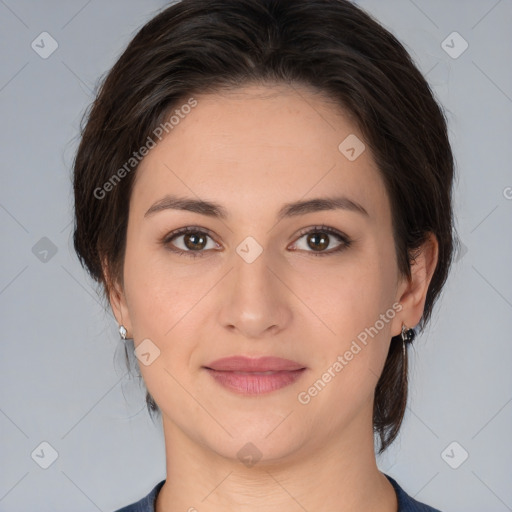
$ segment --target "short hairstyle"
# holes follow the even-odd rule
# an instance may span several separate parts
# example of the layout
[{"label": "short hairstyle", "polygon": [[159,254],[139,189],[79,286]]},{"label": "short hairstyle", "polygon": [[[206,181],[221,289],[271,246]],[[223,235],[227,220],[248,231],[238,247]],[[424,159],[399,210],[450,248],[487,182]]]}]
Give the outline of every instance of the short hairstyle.
[{"label": "short hairstyle", "polygon": [[[439,242],[438,261],[427,292],[424,310],[418,329],[422,332],[446,280],[457,240],[453,224],[452,197],[454,161],[447,133],[446,119],[428,84],[401,43],[366,12],[346,0],[183,0],[164,9],[142,27],[101,82],[95,99],[82,118],[80,143],[74,161],[75,226],[74,246],[81,263],[103,288],[107,298],[112,281],[123,284],[123,267],[130,196],[137,167],[127,168],[126,162],[173,113],[174,109],[195,95],[231,90],[252,84],[264,85],[281,84],[302,86],[319,93],[349,113],[362,133],[383,178],[391,206],[394,242],[400,275],[408,277],[415,253],[431,232]],[[380,454],[397,436],[405,411],[407,399],[407,353],[403,354],[401,336],[394,336],[374,396],[373,427],[380,440]],[[159,410],[147,389],[146,400],[149,412]],[[107,263],[108,276],[102,263]]]}]

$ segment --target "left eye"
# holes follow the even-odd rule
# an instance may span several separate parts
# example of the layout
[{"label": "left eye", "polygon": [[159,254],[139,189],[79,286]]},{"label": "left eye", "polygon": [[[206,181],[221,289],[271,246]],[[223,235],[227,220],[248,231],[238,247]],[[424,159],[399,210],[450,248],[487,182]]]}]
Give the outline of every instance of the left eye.
[{"label": "left eye", "polygon": [[[306,250],[306,252],[312,252],[316,256],[322,256],[327,255],[341,251],[349,247],[351,243],[350,239],[345,235],[333,229],[326,226],[317,226],[301,234],[299,240],[305,238],[305,245],[302,247],[297,247],[301,250]],[[335,236],[338,240],[339,244],[327,252],[326,249],[332,244],[330,239]],[[298,245],[297,242],[293,245]],[[313,250],[311,251],[308,248]]]}]

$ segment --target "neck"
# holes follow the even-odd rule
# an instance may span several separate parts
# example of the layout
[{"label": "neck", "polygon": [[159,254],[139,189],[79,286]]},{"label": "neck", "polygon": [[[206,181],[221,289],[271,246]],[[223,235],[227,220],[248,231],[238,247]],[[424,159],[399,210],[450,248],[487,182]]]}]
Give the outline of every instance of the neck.
[{"label": "neck", "polygon": [[[377,512],[397,512],[398,508],[396,494],[390,482],[377,468],[374,449],[373,430],[361,428],[361,422],[354,422],[341,436],[333,434],[329,439],[322,439],[322,444],[306,443],[285,458],[266,460],[264,456],[251,467],[247,467],[237,459],[228,458],[196,443],[164,415],[164,431],[166,448],[167,480],[158,495],[155,508],[156,512],[194,511],[201,512],[275,512],[290,512],[320,510],[328,512],[360,512],[370,510]],[[372,424],[365,420],[363,424]]]}]

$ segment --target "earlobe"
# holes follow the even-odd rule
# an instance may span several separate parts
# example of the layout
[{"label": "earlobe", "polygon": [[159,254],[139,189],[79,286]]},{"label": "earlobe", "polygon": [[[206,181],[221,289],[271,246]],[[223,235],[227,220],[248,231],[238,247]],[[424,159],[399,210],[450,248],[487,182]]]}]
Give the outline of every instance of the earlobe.
[{"label": "earlobe", "polygon": [[412,327],[416,326],[419,322],[423,314],[428,289],[437,264],[438,258],[439,245],[437,239],[434,234],[430,233],[425,241],[413,256],[411,264],[411,277],[404,282],[399,300],[403,308],[401,318],[404,323]]},{"label": "earlobe", "polygon": [[119,324],[125,325],[124,323],[126,320],[126,309],[124,295],[117,284],[109,286],[109,301],[113,312]]},{"label": "earlobe", "polygon": [[127,331],[131,333],[131,325],[125,294],[119,282],[111,274],[108,269],[108,265],[104,260],[103,267],[103,272],[110,306],[118,324],[124,326]]}]

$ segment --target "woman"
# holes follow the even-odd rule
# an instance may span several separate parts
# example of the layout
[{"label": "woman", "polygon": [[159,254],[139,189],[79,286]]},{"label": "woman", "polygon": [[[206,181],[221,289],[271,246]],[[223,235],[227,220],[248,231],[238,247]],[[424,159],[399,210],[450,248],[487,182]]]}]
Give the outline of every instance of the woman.
[{"label": "woman", "polygon": [[183,0],[160,13],[142,28],[108,74],[89,113],[74,164],[75,250],[93,278],[103,285],[124,340],[132,339],[146,387],[149,412],[161,412],[165,439],[167,475],[147,496],[121,511],[309,510],[398,512],[433,509],[410,498],[395,480],[377,470],[373,434],[378,435],[381,454],[398,435],[407,400],[407,346],[425,325],[447,277],[453,253],[452,200],[453,161],[445,119],[428,86],[400,42],[368,15],[346,0]]}]

